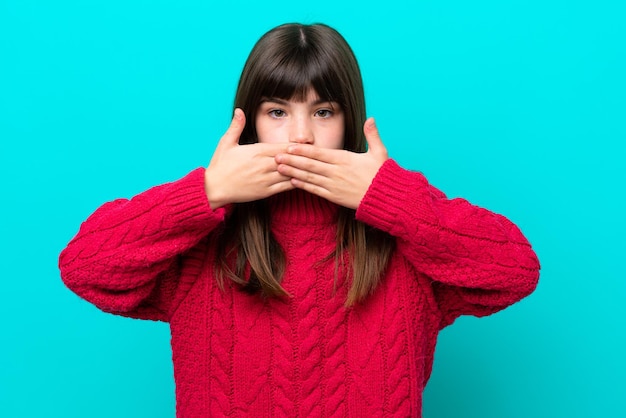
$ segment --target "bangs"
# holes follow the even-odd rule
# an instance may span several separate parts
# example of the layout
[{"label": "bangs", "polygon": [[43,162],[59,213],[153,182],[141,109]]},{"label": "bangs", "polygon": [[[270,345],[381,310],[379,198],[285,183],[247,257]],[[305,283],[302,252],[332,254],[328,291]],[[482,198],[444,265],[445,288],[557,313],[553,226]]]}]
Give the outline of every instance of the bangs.
[{"label": "bangs", "polygon": [[314,55],[301,52],[279,62],[272,68],[267,69],[267,79],[261,83],[262,87],[259,97],[273,97],[285,100],[306,101],[309,90],[313,89],[322,100],[336,102],[344,107],[344,96],[338,74],[331,69],[329,65],[325,64]]}]

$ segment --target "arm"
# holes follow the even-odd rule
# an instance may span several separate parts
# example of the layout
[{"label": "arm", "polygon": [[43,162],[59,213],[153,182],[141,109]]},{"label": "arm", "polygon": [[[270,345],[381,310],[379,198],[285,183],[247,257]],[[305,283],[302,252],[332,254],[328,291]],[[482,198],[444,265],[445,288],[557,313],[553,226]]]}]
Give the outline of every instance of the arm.
[{"label": "arm", "polygon": [[293,185],[343,206],[357,209],[356,218],[397,238],[397,248],[418,272],[430,278],[433,290],[442,314],[442,327],[452,323],[460,314],[489,315],[517,301],[532,292],[538,281],[539,264],[536,255],[517,227],[504,217],[474,206],[462,199],[447,199],[443,193],[431,186],[421,174],[405,170],[389,159],[372,117],[364,123],[364,132],[368,145],[368,152],[358,153],[341,150],[322,149],[308,144],[296,144],[289,146],[287,153],[277,155],[278,171],[291,179]]},{"label": "arm", "polygon": [[462,199],[447,199],[443,193],[429,184],[423,175],[403,169],[392,160],[387,160],[380,168],[357,210],[357,218],[396,237],[398,249],[417,270],[431,278],[435,296],[442,313],[442,328],[462,314],[481,316],[491,314],[516,302],[532,292],[536,286],[539,274],[539,262],[530,245],[517,227],[504,217],[473,205]]},{"label": "arm", "polygon": [[275,154],[285,151],[286,144],[255,144],[239,146],[238,141],[245,124],[245,116],[241,110],[237,109],[229,128],[220,140],[207,169],[198,169],[178,181],[153,188],[129,200],[121,199],[103,205],[83,224],[78,234],[61,254],[59,262],[62,277],[67,286],[76,293],[105,311],[132,317],[167,321],[193,283],[187,281],[197,277],[206,255],[200,242],[224,220],[228,208],[234,203],[256,200],[293,188],[289,180],[276,171]]},{"label": "arm", "polygon": [[[190,287],[189,283],[181,285],[178,279],[181,256],[195,246],[225,219],[226,209],[211,210],[206,196],[204,182],[204,169],[197,169],[178,181],[155,187],[136,196],[132,200],[120,199],[104,204],[82,224],[79,232],[62,252],[59,259],[59,266],[64,283],[74,292],[104,311],[132,317],[167,321],[180,294]],[[193,250],[188,256],[194,257]]]}]

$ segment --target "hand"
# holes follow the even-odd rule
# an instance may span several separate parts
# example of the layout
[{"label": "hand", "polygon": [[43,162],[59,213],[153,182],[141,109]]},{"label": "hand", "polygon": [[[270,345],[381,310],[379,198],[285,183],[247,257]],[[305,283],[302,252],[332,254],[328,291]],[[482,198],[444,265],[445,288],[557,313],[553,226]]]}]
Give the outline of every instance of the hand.
[{"label": "hand", "polygon": [[305,144],[289,145],[286,154],[278,154],[275,159],[278,164],[278,172],[287,178],[291,178],[291,183],[294,187],[302,189],[345,207],[356,209],[367,191],[373,179],[382,165],[388,158],[387,151],[381,140],[373,118],[369,118],[364,125],[364,132],[368,145],[368,151],[364,153],[357,153],[345,150],[325,149]]},{"label": "hand", "polygon": [[293,189],[290,179],[277,171],[276,155],[285,152],[288,144],[257,144],[239,145],[238,141],[246,123],[244,112],[240,109],[236,109],[230,126],[217,145],[209,165],[205,172],[205,189],[210,206],[214,210],[227,204],[251,201],[265,198],[274,194]]}]

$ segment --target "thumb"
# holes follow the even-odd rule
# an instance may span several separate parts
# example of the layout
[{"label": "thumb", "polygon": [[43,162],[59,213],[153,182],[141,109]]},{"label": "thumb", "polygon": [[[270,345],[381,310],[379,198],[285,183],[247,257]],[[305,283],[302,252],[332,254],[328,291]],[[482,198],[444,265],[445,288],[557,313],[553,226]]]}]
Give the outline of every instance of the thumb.
[{"label": "thumb", "polygon": [[221,146],[233,146],[238,145],[239,139],[242,133],[245,126],[246,121],[244,112],[240,108],[236,108],[234,112],[234,116],[228,129],[222,137],[219,144]]},{"label": "thumb", "polygon": [[387,152],[385,147],[383,144],[373,117],[369,117],[366,121],[363,128],[365,137],[368,145],[368,152],[373,152],[378,153],[382,152],[386,154]]}]

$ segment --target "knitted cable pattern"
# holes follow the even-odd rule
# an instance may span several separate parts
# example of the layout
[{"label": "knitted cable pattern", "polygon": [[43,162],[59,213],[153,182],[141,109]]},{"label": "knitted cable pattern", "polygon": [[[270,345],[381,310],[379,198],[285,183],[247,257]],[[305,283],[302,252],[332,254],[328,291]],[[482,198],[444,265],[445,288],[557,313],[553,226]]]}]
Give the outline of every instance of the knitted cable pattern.
[{"label": "knitted cable pattern", "polygon": [[334,260],[322,260],[334,250],[337,206],[301,191],[286,192],[268,200],[274,235],[286,254],[287,265],[282,284],[291,296],[276,300],[245,293],[229,282],[222,291],[215,278],[216,234],[231,209],[210,210],[204,190],[204,169],[197,169],[178,181],[158,186],[128,200],[120,199],[103,205],[87,220],[59,258],[60,275],[71,290],[104,311],[135,318],[167,321],[171,328],[177,417],[193,418],[205,416],[344,417],[421,417],[422,392],[431,373],[437,333],[460,315],[489,315],[529,295],[537,284],[539,265],[536,255],[517,227],[505,218],[460,199],[450,199],[429,184],[423,175],[400,168],[393,160],[388,160],[381,168],[356,212],[357,219],[395,236],[397,249],[376,291],[363,303],[347,309],[344,304],[350,283],[349,266],[339,263],[337,278]]}]

